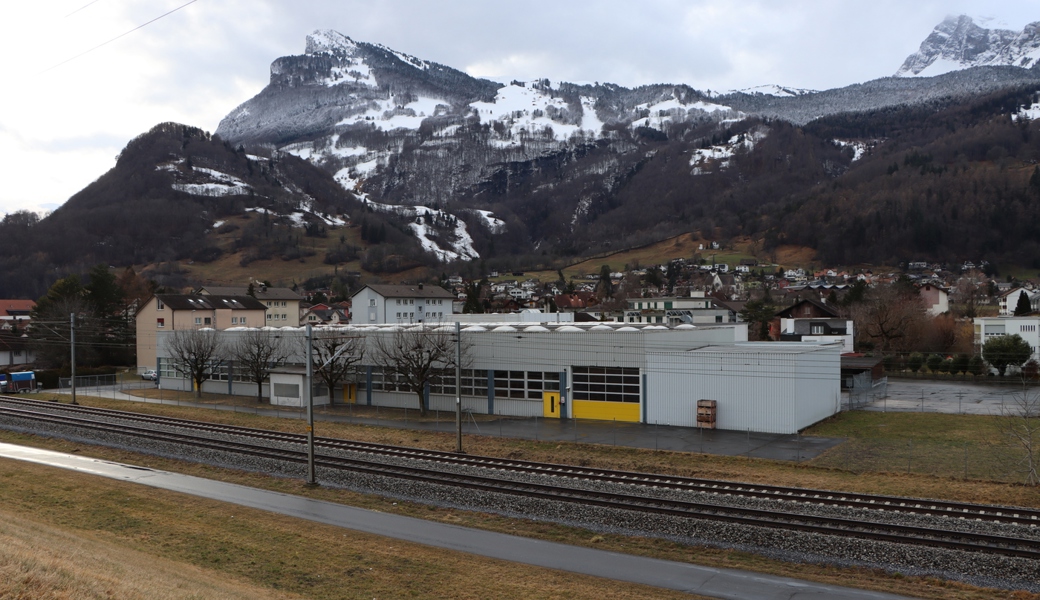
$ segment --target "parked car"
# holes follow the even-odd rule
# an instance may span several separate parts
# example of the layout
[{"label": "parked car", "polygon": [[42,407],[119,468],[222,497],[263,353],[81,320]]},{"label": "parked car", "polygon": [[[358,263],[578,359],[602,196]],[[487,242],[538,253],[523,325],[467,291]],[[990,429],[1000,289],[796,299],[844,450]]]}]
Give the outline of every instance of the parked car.
[{"label": "parked car", "polygon": [[157,380],[157,374],[156,370],[150,369],[142,373],[140,377],[144,380],[148,380],[155,381]]}]

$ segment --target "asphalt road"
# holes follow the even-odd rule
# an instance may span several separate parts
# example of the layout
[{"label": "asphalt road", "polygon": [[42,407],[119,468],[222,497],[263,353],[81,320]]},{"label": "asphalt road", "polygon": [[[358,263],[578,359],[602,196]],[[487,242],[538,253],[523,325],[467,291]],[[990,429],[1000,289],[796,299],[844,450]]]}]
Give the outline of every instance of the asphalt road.
[{"label": "asphalt road", "polygon": [[933,412],[957,414],[1000,415],[1002,409],[1009,406],[1024,393],[1033,394],[1040,393],[1039,388],[1025,388],[1014,385],[976,384],[945,381],[889,379],[887,397],[874,400],[858,408],[875,411],[902,411]]},{"label": "asphalt road", "polygon": [[472,529],[378,512],[184,475],[10,444],[0,444],[0,457],[33,462],[217,500],[369,533],[492,558],[725,599],[799,600],[804,599],[825,599],[876,600],[901,598],[892,595],[727,569],[721,569],[627,555]]}]

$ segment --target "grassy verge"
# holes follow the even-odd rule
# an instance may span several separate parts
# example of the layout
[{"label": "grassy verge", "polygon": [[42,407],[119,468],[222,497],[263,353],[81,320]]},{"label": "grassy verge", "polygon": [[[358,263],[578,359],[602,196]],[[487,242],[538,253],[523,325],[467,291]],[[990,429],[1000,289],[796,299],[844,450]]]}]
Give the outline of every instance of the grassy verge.
[{"label": "grassy verge", "polygon": [[899,412],[852,411],[838,415],[805,431],[807,435],[847,438],[846,442],[812,461],[815,466],[838,468],[859,473],[876,472],[926,475],[940,478],[958,494],[980,502],[992,501],[986,497],[971,493],[979,487],[979,480],[1019,482],[1025,480],[1018,463],[1024,450],[1011,444],[999,427],[1000,416]]},{"label": "grassy verge", "polygon": [[[87,454],[111,460],[128,462],[385,511],[573,544],[720,567],[737,568],[927,598],[973,598],[1007,597],[1007,593],[925,578],[913,578],[870,570],[784,563],[741,552],[683,546],[660,540],[594,534],[585,530],[549,524],[525,522],[476,512],[453,511],[329,489],[310,489],[299,482],[157,458],[4,432],[0,434],[1,440]],[[824,488],[1040,506],[1035,489],[989,482],[973,482],[973,486],[957,486],[945,479],[917,475],[870,473],[857,474],[842,470],[769,461],[565,443],[552,443],[467,436],[466,445],[471,453],[649,471]],[[316,426],[318,435],[442,449],[454,448],[454,435],[321,422]],[[302,432],[304,424],[298,421],[186,407],[134,404],[132,410],[282,430]],[[83,398],[83,403],[128,410],[127,403]],[[27,504],[27,514],[35,514],[31,504]],[[538,592],[536,596],[553,597]]]}]

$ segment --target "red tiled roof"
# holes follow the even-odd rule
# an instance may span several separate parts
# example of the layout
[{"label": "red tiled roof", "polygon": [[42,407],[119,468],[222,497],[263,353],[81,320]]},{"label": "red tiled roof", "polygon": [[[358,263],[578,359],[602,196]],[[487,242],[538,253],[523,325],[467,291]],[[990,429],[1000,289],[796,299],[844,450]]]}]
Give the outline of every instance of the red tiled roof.
[{"label": "red tiled roof", "polygon": [[35,308],[36,305],[34,300],[14,299],[0,299],[0,315],[8,316],[12,315],[11,311],[14,311],[20,314],[24,314]]}]

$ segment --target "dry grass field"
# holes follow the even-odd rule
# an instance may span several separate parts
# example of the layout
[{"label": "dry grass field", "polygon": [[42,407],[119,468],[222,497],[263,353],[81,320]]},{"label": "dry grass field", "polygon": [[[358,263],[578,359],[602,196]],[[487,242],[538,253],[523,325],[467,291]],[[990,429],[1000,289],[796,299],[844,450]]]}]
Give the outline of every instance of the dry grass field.
[{"label": "dry grass field", "polygon": [[5,507],[0,517],[0,598],[57,598],[154,599],[223,598],[237,599],[298,598],[334,599],[347,598],[585,598],[590,599],[689,598],[683,594],[532,567],[412,544],[151,488],[38,465],[0,460],[0,499]]}]

